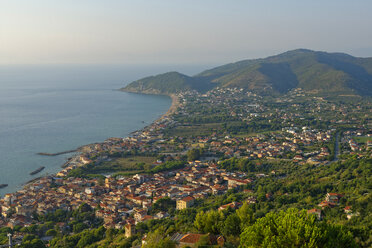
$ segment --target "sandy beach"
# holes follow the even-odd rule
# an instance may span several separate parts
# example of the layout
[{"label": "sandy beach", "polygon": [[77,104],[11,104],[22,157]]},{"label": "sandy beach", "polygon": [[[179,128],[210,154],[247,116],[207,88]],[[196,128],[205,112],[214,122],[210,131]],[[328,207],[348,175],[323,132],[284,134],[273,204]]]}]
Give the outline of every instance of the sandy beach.
[{"label": "sandy beach", "polygon": [[171,97],[172,101],[172,103],[169,109],[162,117],[167,117],[173,114],[178,108],[180,103],[179,102],[179,98],[174,94],[170,94],[169,97]]}]

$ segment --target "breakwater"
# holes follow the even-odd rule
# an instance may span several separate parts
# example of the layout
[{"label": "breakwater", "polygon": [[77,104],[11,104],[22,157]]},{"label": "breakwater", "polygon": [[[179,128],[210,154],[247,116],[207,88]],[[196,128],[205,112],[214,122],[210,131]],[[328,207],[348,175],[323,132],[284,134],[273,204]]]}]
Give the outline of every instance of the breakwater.
[{"label": "breakwater", "polygon": [[46,156],[55,156],[71,153],[76,152],[79,150],[77,149],[73,149],[75,150],[70,150],[61,152],[53,153],[47,153],[43,152],[37,153],[37,155]]}]

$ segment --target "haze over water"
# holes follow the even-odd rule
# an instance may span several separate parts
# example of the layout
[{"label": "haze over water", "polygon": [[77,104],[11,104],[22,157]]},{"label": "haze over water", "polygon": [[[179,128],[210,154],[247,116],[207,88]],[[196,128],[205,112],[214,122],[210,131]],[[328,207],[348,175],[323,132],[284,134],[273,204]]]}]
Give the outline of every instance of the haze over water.
[{"label": "haze over water", "polygon": [[[183,68],[183,72],[191,74],[201,71],[203,68],[196,66],[97,66],[0,66],[0,184],[9,184],[7,188],[0,189],[0,196],[21,189],[22,184],[36,177],[50,173],[57,173],[64,162],[71,154],[49,157],[35,155],[39,152],[59,152],[73,149],[86,144],[103,141],[110,137],[126,137],[133,131],[140,129],[149,124],[167,111],[171,103],[171,99],[165,96],[144,95],[121,92],[116,90],[133,80],[153,74]],[[41,166],[47,167],[40,173],[32,177],[28,174]]]}]

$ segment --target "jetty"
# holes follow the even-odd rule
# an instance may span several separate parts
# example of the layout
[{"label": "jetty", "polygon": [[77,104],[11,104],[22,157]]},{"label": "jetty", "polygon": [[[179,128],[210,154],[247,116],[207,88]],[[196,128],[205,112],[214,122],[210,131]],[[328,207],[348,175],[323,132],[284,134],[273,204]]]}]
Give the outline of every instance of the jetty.
[{"label": "jetty", "polygon": [[0,189],[4,188],[8,186],[8,184],[0,184]]},{"label": "jetty", "polygon": [[76,152],[79,150],[77,149],[73,149],[75,150],[70,150],[61,152],[53,153],[47,153],[43,152],[37,153],[37,155],[48,156],[56,156],[60,155],[65,154]]},{"label": "jetty", "polygon": [[30,175],[34,175],[40,172],[46,168],[43,166],[40,167],[34,171],[31,172]]}]

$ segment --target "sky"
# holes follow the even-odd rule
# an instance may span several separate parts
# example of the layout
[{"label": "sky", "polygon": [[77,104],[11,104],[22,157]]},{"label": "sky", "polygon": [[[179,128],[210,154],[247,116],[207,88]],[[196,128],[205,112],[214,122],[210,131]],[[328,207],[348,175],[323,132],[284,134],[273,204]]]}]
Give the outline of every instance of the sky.
[{"label": "sky", "polygon": [[0,0],[0,64],[162,64],[225,63],[252,58],[264,57],[299,48],[335,52],[343,52],[362,57],[372,57],[372,1],[366,0],[191,0]]}]

